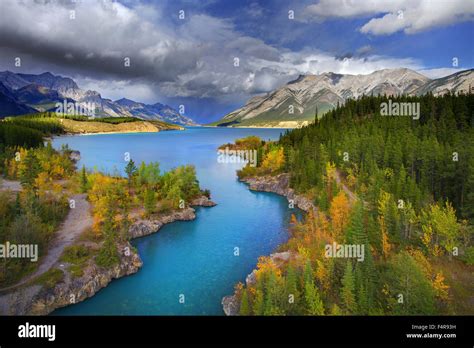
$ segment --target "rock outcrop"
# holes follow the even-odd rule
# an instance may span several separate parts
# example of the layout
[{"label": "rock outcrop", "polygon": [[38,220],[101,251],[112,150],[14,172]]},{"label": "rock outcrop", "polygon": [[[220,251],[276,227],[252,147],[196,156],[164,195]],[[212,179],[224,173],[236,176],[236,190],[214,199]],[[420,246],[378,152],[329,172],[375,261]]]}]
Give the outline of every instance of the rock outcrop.
[{"label": "rock outcrop", "polygon": [[272,176],[250,177],[240,180],[248,184],[250,190],[258,191],[271,192],[284,196],[296,206],[306,212],[313,210],[314,212],[318,211],[316,207],[310,199],[302,195],[297,195],[293,189],[289,187],[289,174],[284,173],[276,176]]},{"label": "rock outcrop", "polygon": [[228,295],[230,296],[225,296],[222,300],[222,304],[224,312],[226,316],[234,316],[238,315],[240,307],[239,301],[235,295]]},{"label": "rock outcrop", "polygon": [[118,247],[122,250],[128,250],[129,252],[120,253],[120,262],[116,265],[110,268],[105,268],[97,266],[93,260],[90,260],[80,277],[73,277],[66,268],[67,264],[59,262],[52,268],[60,269],[64,274],[62,281],[58,282],[54,287],[49,288],[38,283],[24,287],[13,292],[0,296],[0,313],[3,315],[46,315],[58,308],[82,301],[92,296],[107,285],[114,279],[135,273],[142,266],[142,262],[138,254],[134,252],[132,246],[127,242]]},{"label": "rock outcrop", "polygon": [[[172,211],[166,214],[162,214],[153,218],[147,219],[138,219],[130,226],[129,233],[131,239],[149,235],[158,231],[163,225],[178,221],[187,221],[194,220],[196,216],[195,211],[192,207],[188,207],[181,209]],[[198,206],[211,207],[217,205],[206,196],[201,196],[191,201],[190,206]]]},{"label": "rock outcrop", "polygon": [[192,207],[188,207],[178,211],[174,211],[168,214],[161,215],[153,219],[139,219],[134,222],[130,227],[129,232],[130,238],[137,238],[149,235],[158,231],[163,226],[166,224],[177,221],[189,221],[195,219],[195,211]]},{"label": "rock outcrop", "polygon": [[70,152],[69,157],[72,161],[77,163],[81,158],[81,156],[80,151],[74,150]]},{"label": "rock outcrop", "polygon": [[216,203],[209,199],[207,196],[203,195],[201,196],[196,198],[189,204],[192,206],[199,206],[208,207],[212,207],[216,205]]},{"label": "rock outcrop", "polygon": [[38,297],[34,299],[28,314],[35,315],[45,315],[51,312],[55,309],[79,302],[91,297],[101,289],[107,286],[112,280],[135,273],[141,268],[142,262],[138,254],[132,251],[133,247],[128,243],[121,248],[129,250],[128,256],[122,252],[119,264],[111,268],[106,269],[99,267],[91,260],[89,264],[85,269],[81,277],[72,279],[68,274],[63,281],[50,290],[44,289],[40,292]]}]

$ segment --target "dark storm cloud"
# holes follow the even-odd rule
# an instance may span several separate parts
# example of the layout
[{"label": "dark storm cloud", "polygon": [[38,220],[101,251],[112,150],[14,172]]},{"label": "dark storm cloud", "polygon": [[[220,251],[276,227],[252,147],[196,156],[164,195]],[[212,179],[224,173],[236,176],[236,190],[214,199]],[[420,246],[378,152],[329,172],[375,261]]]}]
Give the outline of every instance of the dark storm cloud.
[{"label": "dark storm cloud", "polygon": [[[1,54],[1,65],[8,66],[15,57],[30,56],[35,61],[24,69],[36,70],[41,66],[67,68],[70,75],[79,75],[85,78],[135,81],[149,84],[171,95],[192,96],[217,96],[228,93],[242,93],[249,89],[246,82],[250,73],[259,68],[252,65],[256,61],[279,62],[282,52],[260,40],[240,34],[234,30],[232,22],[202,14],[189,14],[181,21],[177,19],[177,13],[168,13],[159,7],[139,3],[130,8],[118,3],[89,1],[79,2],[74,5],[64,1],[22,1],[5,0],[0,15],[0,46],[7,47]],[[243,63],[236,69],[232,63],[236,56]],[[130,66],[125,66],[125,58],[130,58]]]},{"label": "dark storm cloud", "polygon": [[[83,4],[77,6],[65,5],[64,1],[58,1],[14,3],[7,1],[0,15],[0,45],[12,49],[20,54],[28,54],[41,61],[68,67],[75,71],[92,74],[99,78],[109,75],[125,79],[146,78],[156,81],[171,81],[179,74],[196,68],[196,63],[201,50],[194,42],[179,42],[165,31],[144,22],[131,10],[116,4],[119,9],[101,4],[94,7]],[[18,27],[18,20],[28,24],[21,28]],[[130,58],[130,67],[124,64],[126,58]],[[71,20],[71,10],[75,11],[75,18]]]},{"label": "dark storm cloud", "polygon": [[[184,1],[185,18],[179,19],[175,4],[170,8],[165,0],[158,3],[127,2],[125,6],[120,2],[85,0],[73,4],[67,1],[2,0],[0,16],[0,68],[11,69],[15,57],[21,57],[24,64],[19,68],[13,68],[18,72],[42,72],[47,70],[75,78],[82,88],[97,89],[106,96],[112,98],[126,96],[148,101],[162,97],[179,98],[208,98],[241,100],[253,94],[270,91],[289,81],[299,74],[308,74],[325,71],[361,73],[372,72],[375,68],[412,65],[410,60],[397,60],[378,57],[362,60],[358,54],[338,57],[312,49],[305,49],[295,52],[287,48],[272,46],[257,38],[246,35],[237,30],[233,21],[239,19],[218,18],[199,12],[195,4],[189,8]],[[259,18],[264,15],[256,5],[252,5],[253,13]],[[125,58],[130,58],[130,67],[124,65]]]}]

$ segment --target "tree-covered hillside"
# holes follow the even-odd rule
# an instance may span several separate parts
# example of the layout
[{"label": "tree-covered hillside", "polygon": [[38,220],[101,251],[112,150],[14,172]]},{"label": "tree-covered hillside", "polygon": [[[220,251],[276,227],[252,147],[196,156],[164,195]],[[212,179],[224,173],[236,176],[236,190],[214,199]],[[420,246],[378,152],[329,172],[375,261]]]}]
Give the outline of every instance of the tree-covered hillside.
[{"label": "tree-covered hillside", "polygon": [[[380,116],[381,104],[390,101],[385,97],[363,97],[336,108],[309,126],[286,132],[276,144],[262,142],[257,150],[259,159],[257,168],[247,166],[237,174],[241,177],[275,175],[285,172],[290,173],[290,185],[297,193],[311,199],[318,211],[314,214],[310,212],[303,223],[294,222],[290,240],[279,249],[290,252],[289,262],[279,263],[267,256],[260,259],[254,282],[236,287],[236,295],[240,302],[240,314],[270,315],[281,314],[465,314],[474,312],[472,303],[474,250],[472,246],[474,213],[474,95],[446,95],[441,97],[391,97],[391,103],[420,103],[420,118],[404,116]],[[338,258],[327,254],[328,245],[364,247],[362,260],[341,253]]]}]

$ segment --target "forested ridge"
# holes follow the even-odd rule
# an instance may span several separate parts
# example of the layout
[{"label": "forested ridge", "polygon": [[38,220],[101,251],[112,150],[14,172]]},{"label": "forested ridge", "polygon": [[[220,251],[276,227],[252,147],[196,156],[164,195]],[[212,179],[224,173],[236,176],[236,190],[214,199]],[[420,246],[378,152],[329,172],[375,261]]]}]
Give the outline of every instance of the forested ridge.
[{"label": "forested ridge", "polygon": [[[318,210],[317,214],[308,213],[303,223],[293,219],[290,240],[279,250],[291,252],[289,261],[281,264],[268,257],[260,257],[253,283],[236,285],[236,295],[240,302],[240,315],[345,314],[473,314],[473,274],[474,250],[472,246],[474,207],[474,95],[447,95],[440,97],[390,97],[392,103],[411,102],[420,104],[420,119],[404,116],[380,116],[381,103],[389,101],[387,97],[365,96],[357,100],[349,100],[306,127],[287,131],[278,142],[257,142],[250,138],[248,148],[258,150],[258,167],[247,166],[238,172],[239,177],[274,175],[285,172],[290,173],[290,186],[313,201]],[[364,246],[364,261],[349,257],[327,257],[326,246],[337,244]],[[356,200],[348,196],[347,191],[354,193]],[[245,144],[246,140],[241,138],[239,145]]]},{"label": "forested ridge", "polygon": [[0,154],[7,147],[21,146],[24,147],[35,147],[40,146],[43,142],[43,137],[68,133],[82,133],[81,129],[87,129],[93,132],[111,132],[110,127],[122,124],[128,124],[145,123],[154,125],[159,129],[179,129],[181,127],[157,120],[147,121],[132,117],[107,117],[97,118],[80,115],[75,115],[61,114],[53,112],[39,112],[37,113],[8,117],[0,121]]}]

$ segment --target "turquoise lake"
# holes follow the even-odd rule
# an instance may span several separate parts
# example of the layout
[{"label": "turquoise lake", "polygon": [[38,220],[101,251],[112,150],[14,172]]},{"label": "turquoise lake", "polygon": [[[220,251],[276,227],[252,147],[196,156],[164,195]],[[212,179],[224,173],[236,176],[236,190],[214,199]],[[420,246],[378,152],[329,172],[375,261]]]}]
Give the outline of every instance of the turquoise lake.
[{"label": "turquoise lake", "polygon": [[[132,244],[137,248],[144,265],[136,274],[115,280],[91,298],[77,304],[56,310],[52,315],[223,315],[221,303],[222,297],[232,293],[235,283],[244,282],[245,278],[255,267],[259,256],[268,255],[288,239],[288,227],[291,214],[295,213],[299,217],[302,213],[295,209],[289,209],[286,198],[271,193],[253,192],[237,180],[235,171],[243,164],[226,164],[217,162],[217,146],[250,135],[256,135],[264,139],[278,139],[282,129],[236,129],[195,127],[180,131],[134,134],[111,134],[61,137],[53,139],[53,145],[58,149],[63,143],[82,153],[79,168],[84,164],[88,169],[96,169],[112,173],[116,171],[122,173],[125,166],[124,154],[128,152],[135,163],[158,161],[162,171],[184,164],[195,165],[201,188],[211,189],[211,197],[218,205],[211,208],[196,208],[196,220],[185,222],[177,222],[166,225],[158,232],[149,236],[133,240]],[[234,256],[235,247],[239,248],[240,256]],[[184,295],[185,304],[179,302],[180,295]]]}]

